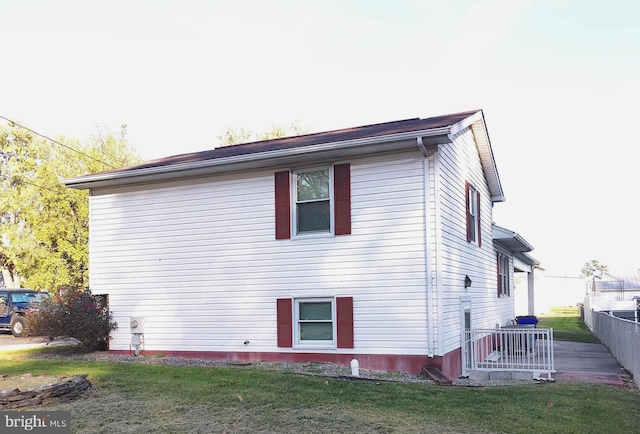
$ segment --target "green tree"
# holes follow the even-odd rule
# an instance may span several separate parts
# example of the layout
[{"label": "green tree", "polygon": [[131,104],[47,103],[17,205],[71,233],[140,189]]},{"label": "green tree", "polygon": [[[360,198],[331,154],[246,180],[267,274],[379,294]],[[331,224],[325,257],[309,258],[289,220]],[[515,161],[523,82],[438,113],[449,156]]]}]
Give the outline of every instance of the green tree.
[{"label": "green tree", "polygon": [[60,137],[54,142],[37,136],[28,130],[15,125],[6,127],[0,126],[0,187],[3,193],[0,199],[0,254],[6,268],[11,268],[13,273],[24,278],[22,285],[34,289],[50,291],[60,287],[88,288],[88,192],[69,189],[60,183],[60,179],[75,177],[138,162],[140,158],[127,146],[124,134],[116,138],[112,134],[95,136],[85,145],[76,140]]},{"label": "green tree", "polygon": [[251,131],[244,128],[227,128],[223,134],[218,136],[219,146],[227,146],[255,141],[269,140],[279,138],[301,135],[310,133],[310,128],[306,126],[302,126],[299,121],[294,121],[288,126],[273,124],[271,128],[260,133],[252,133]]},{"label": "green tree", "polygon": [[600,263],[596,260],[591,260],[586,262],[581,271],[583,277],[590,277],[596,275],[600,276],[604,273],[608,271],[608,266]]}]

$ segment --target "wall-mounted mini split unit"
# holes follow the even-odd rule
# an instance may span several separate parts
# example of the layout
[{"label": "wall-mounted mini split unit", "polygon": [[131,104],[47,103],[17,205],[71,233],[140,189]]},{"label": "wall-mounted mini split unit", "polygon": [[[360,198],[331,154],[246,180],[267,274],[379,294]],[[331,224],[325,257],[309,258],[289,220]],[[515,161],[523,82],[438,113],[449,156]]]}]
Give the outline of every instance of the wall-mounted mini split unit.
[{"label": "wall-mounted mini split unit", "polygon": [[130,317],[130,329],[131,333],[136,334],[144,333],[144,317]]}]

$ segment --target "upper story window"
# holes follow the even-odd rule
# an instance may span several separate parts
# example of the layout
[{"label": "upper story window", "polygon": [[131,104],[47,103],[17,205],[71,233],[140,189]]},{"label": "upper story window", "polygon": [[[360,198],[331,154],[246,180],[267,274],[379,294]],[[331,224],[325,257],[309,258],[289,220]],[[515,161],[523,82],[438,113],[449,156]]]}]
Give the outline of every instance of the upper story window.
[{"label": "upper story window", "polygon": [[350,164],[346,163],[331,167],[275,172],[275,231],[276,239],[289,239],[292,235],[301,236],[321,233],[343,235],[351,233],[351,197]]},{"label": "upper story window", "polygon": [[295,234],[326,232],[331,232],[331,203],[332,201],[330,175],[331,169],[321,169],[300,171],[294,172],[295,186],[295,216],[294,220],[296,227]]},{"label": "upper story window", "polygon": [[509,277],[510,275],[509,258],[508,256],[502,253],[498,252],[497,255],[498,279],[498,297],[510,297],[510,282]]},{"label": "upper story window", "polygon": [[467,240],[469,242],[475,243],[481,246],[481,237],[480,214],[480,193],[473,185],[466,181],[465,187],[466,193],[466,218]]}]

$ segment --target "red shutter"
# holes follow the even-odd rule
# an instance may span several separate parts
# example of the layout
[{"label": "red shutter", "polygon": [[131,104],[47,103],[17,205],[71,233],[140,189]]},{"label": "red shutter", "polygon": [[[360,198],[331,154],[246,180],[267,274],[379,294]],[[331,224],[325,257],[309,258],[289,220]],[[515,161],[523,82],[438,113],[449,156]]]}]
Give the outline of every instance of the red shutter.
[{"label": "red shutter", "polygon": [[289,171],[275,172],[275,215],[276,239],[290,239],[290,214],[290,178]]},{"label": "red shutter", "polygon": [[477,191],[477,211],[476,209],[477,217],[477,238],[478,246],[481,247],[482,245],[481,231],[480,206],[480,193],[481,192]]},{"label": "red shutter", "polygon": [[350,189],[350,163],[334,165],[334,212],[335,216],[334,225],[335,234],[340,235],[351,234],[351,212]]},{"label": "red shutter", "polygon": [[292,299],[277,299],[277,347],[292,347],[293,340],[292,337]]},{"label": "red shutter", "polygon": [[353,313],[353,297],[336,297],[336,304],[337,326],[337,348],[354,348],[354,336]]},{"label": "red shutter", "polygon": [[466,226],[467,238],[467,242],[471,242],[472,240],[471,234],[472,226],[470,210],[470,185],[467,180],[465,183],[465,190],[466,212]]}]

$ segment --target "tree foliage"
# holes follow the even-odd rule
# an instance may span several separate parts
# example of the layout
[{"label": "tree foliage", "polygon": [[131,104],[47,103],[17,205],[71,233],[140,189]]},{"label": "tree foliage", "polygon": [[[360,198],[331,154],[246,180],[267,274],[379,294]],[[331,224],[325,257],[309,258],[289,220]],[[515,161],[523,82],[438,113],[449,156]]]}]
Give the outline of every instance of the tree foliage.
[{"label": "tree foliage", "polygon": [[61,137],[56,140],[59,144],[36,136],[27,130],[15,125],[0,126],[0,188],[3,193],[0,199],[0,265],[23,279],[22,286],[48,291],[61,287],[88,288],[88,191],[65,188],[59,180],[93,173],[138,162],[139,158],[128,146],[124,137],[125,128],[119,136],[101,134],[91,138],[88,144],[82,144],[78,140]]},{"label": "tree foliage", "polygon": [[256,141],[268,140],[285,137],[301,135],[310,133],[310,128],[305,126],[301,126],[297,120],[286,126],[273,124],[270,129],[257,133],[253,133],[249,130],[244,128],[227,128],[223,134],[218,136],[219,146],[226,146]]},{"label": "tree foliage", "polygon": [[600,263],[596,260],[591,260],[586,262],[581,271],[583,277],[600,276],[604,273],[608,271],[608,266]]}]

